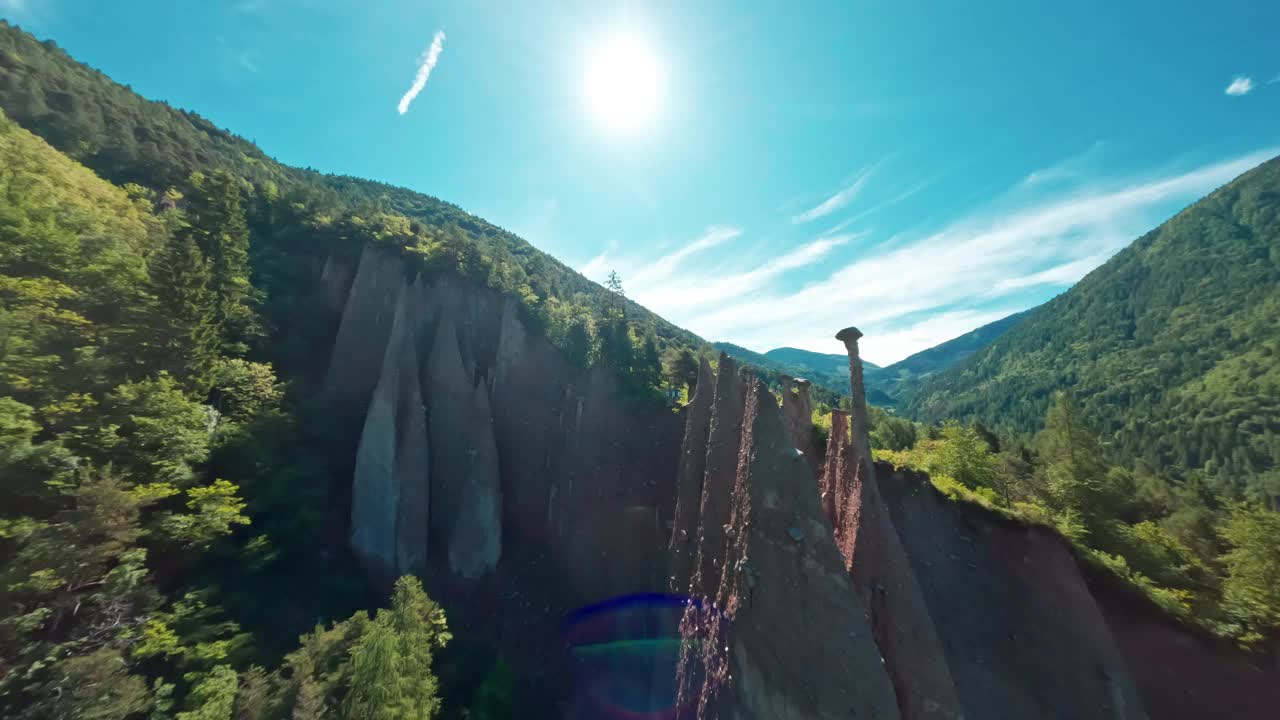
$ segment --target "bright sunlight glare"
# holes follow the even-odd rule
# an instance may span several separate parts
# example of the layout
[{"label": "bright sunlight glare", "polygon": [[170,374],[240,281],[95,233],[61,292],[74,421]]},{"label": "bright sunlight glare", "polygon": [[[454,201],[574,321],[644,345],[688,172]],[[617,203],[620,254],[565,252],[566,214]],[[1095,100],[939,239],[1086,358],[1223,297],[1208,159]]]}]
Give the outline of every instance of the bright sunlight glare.
[{"label": "bright sunlight glare", "polygon": [[648,46],[638,38],[627,36],[613,36],[605,39],[596,46],[587,58],[585,91],[587,103],[595,120],[607,130],[619,132],[633,132],[648,124],[656,112],[660,97],[661,74],[659,66]]}]

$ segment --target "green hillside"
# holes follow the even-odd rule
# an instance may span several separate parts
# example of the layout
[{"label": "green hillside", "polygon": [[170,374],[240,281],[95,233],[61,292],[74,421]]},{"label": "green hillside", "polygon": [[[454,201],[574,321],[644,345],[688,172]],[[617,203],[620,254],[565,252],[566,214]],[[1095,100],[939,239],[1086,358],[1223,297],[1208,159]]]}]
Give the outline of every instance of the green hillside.
[{"label": "green hillside", "polygon": [[868,375],[868,384],[894,398],[897,404],[904,404],[916,390],[925,377],[958,365],[971,355],[992,343],[1011,329],[1033,312],[1034,308],[1001,319],[978,328],[965,334],[914,354],[902,360],[885,367],[873,375]]},{"label": "green hillside", "polygon": [[[847,356],[843,354],[830,354],[818,353],[797,348],[783,347],[767,351],[764,355],[770,359],[793,366],[812,369],[817,372],[828,373],[835,373],[847,368]],[[864,361],[864,371],[876,371],[880,366]]]},{"label": "green hillside", "polygon": [[1116,461],[1203,472],[1219,489],[1247,489],[1276,503],[1280,493],[1280,271],[1280,159],[1273,159],[1229,183],[1141,238],[960,366],[926,379],[909,404],[909,413],[918,419],[973,418],[996,430],[1027,433],[1039,429],[1054,390],[1068,391]]},{"label": "green hillside", "polygon": [[[72,59],[52,41],[41,41],[0,19],[0,110],[59,150],[114,184],[134,183],[156,189],[183,186],[192,173],[224,169],[253,185],[260,193],[286,197],[306,205],[311,215],[346,220],[358,218],[362,223],[344,223],[345,240],[353,247],[360,240],[375,238],[401,246],[442,244],[447,254],[462,255],[461,266],[471,266],[471,275],[530,299],[536,314],[561,313],[561,322],[569,325],[580,312],[562,305],[570,303],[597,311],[610,302],[604,289],[522,239],[442,200],[403,188],[352,177],[328,175],[276,163],[252,143],[219,128],[197,114],[143,98],[99,72]],[[660,351],[671,345],[698,348],[703,340],[628,301],[630,319],[655,333]],[[544,306],[551,297],[562,301],[559,308]]]}]

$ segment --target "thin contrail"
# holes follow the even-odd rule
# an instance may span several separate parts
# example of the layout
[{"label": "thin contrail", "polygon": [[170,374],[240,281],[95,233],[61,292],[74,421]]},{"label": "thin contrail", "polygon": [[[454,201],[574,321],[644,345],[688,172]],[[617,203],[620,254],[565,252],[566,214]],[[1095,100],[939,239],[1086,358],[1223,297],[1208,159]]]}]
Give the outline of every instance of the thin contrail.
[{"label": "thin contrail", "polygon": [[406,113],[411,103],[424,88],[431,72],[435,66],[442,51],[445,34],[442,30],[436,32],[428,49],[423,53],[416,76],[412,85],[398,103],[398,112],[402,115]]}]

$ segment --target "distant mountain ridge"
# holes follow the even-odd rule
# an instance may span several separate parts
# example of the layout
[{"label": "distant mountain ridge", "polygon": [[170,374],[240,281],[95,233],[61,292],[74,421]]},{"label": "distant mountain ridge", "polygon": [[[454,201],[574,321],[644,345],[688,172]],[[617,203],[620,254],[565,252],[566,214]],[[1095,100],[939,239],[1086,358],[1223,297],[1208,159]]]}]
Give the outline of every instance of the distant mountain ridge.
[{"label": "distant mountain ridge", "polygon": [[1027,317],[1036,308],[1032,308],[1005,317],[935,346],[911,355],[904,359],[885,368],[889,373],[907,371],[919,377],[955,366],[974,353],[993,342]]},{"label": "distant mountain ridge", "polygon": [[[914,354],[896,363],[883,367],[863,360],[863,366],[868,402],[885,407],[896,407],[906,403],[921,380],[934,373],[953,367],[999,338],[1031,314],[1036,307],[1006,317],[975,329],[965,334]],[[848,360],[846,355],[819,353],[791,347],[776,348],[761,354],[728,342],[715,342],[715,347],[742,362],[767,370],[796,377],[803,377],[838,394],[847,394]]]},{"label": "distant mountain ridge", "polygon": [[[839,371],[847,367],[848,361],[847,356],[839,354],[824,354],[791,347],[782,347],[767,351],[764,355],[772,360],[797,367],[808,367],[820,372]],[[864,369],[879,370],[880,366],[864,360],[863,363]]]},{"label": "distant mountain ridge", "polygon": [[958,365],[976,352],[993,343],[1033,313],[1038,308],[1031,308],[984,325],[960,336],[909,356],[884,368],[868,379],[868,383],[895,399],[900,404],[906,404],[924,378]]}]

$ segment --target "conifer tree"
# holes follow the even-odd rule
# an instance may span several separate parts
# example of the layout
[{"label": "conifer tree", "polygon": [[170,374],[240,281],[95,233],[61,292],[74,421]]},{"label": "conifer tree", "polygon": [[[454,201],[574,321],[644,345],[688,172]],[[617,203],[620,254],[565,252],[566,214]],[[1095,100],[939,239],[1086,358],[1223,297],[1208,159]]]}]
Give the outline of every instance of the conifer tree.
[{"label": "conifer tree", "polygon": [[654,334],[650,331],[645,333],[640,349],[635,371],[637,376],[637,380],[642,387],[651,388],[656,388],[661,384],[662,366],[661,359]]},{"label": "conifer tree", "polygon": [[696,387],[699,368],[698,359],[688,347],[670,347],[662,357],[663,370],[668,381],[673,386],[687,386],[691,395]]},{"label": "conifer tree", "polygon": [[209,261],[210,273],[209,289],[213,296],[214,320],[225,349],[238,353],[245,352],[243,342],[253,330],[254,318],[249,304],[252,290],[249,275],[249,229],[241,200],[240,181],[228,172],[219,170],[207,176],[197,173],[191,177],[192,190],[188,198],[187,212],[189,226],[186,232],[198,245]]},{"label": "conifer tree", "polygon": [[150,273],[151,290],[157,304],[166,311],[156,330],[152,344],[157,367],[183,379],[187,388],[201,393],[207,389],[213,367],[217,359],[219,342],[215,300],[210,290],[211,275],[209,263],[192,237],[174,236],[151,263]]},{"label": "conifer tree", "polygon": [[1064,393],[1057,393],[1046,415],[1045,428],[1036,439],[1043,462],[1049,496],[1048,500],[1054,510],[1061,512],[1077,512],[1084,518],[1100,520],[1107,515],[1106,478],[1108,469],[1098,438],[1085,426],[1069,396]]},{"label": "conifer tree", "polygon": [[220,665],[215,667],[202,679],[195,686],[188,697],[188,706],[192,709],[177,714],[177,720],[231,720],[234,710],[235,700],[239,686],[239,677],[229,665]]},{"label": "conifer tree", "polygon": [[397,720],[406,716],[403,712],[406,706],[405,685],[401,677],[404,667],[400,650],[401,645],[390,622],[379,621],[374,623],[367,634],[356,647],[351,658],[352,669],[351,684],[343,705],[343,717],[352,720]]},{"label": "conifer tree", "polygon": [[405,718],[432,718],[440,711],[441,702],[438,693],[438,682],[432,670],[433,655],[435,650],[443,647],[453,637],[448,629],[444,611],[425,593],[419,580],[406,574],[396,582],[393,592],[389,620],[398,640],[398,651],[401,658],[401,677]]}]

